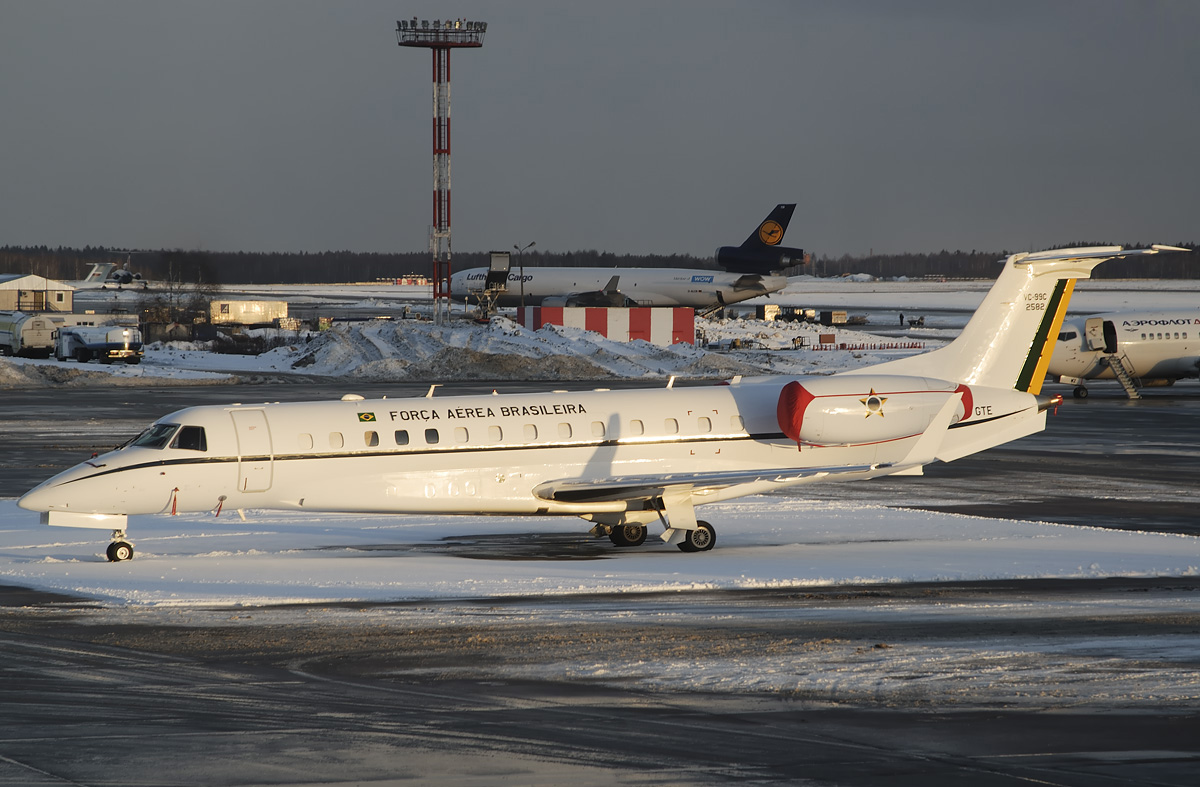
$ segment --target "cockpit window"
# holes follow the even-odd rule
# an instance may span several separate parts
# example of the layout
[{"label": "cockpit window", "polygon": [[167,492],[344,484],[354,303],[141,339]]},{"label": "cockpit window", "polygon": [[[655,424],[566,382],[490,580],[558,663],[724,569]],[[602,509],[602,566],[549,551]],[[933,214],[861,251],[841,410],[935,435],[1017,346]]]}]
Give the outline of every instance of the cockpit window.
[{"label": "cockpit window", "polygon": [[154,424],[131,442],[132,446],[161,449],[166,446],[175,432],[179,427],[175,424]]},{"label": "cockpit window", "polygon": [[1058,336],[1058,341],[1069,341],[1077,338],[1078,334],[1074,331],[1067,331],[1061,332]]},{"label": "cockpit window", "polygon": [[177,435],[171,444],[170,448],[200,451],[207,451],[206,435],[203,427],[197,426],[185,426],[181,427]]}]

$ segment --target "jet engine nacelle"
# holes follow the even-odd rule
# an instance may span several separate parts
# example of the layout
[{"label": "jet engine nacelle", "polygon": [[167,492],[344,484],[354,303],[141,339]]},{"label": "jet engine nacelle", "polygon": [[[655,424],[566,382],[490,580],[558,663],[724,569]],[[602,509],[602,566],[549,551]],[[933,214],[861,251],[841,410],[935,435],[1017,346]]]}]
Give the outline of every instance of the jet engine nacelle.
[{"label": "jet engine nacelle", "polygon": [[751,273],[768,274],[773,271],[805,263],[806,259],[803,249],[786,247],[753,248],[724,246],[717,249],[715,255],[716,262],[727,271],[737,273]]},{"label": "jet engine nacelle", "polygon": [[963,395],[958,410],[950,421],[954,424],[970,416],[974,405],[970,387],[945,381],[914,377],[862,375],[811,379],[790,382],[781,389],[777,405],[777,420],[785,435],[800,446],[845,446],[885,442],[921,435],[928,427],[949,398],[960,391]]}]

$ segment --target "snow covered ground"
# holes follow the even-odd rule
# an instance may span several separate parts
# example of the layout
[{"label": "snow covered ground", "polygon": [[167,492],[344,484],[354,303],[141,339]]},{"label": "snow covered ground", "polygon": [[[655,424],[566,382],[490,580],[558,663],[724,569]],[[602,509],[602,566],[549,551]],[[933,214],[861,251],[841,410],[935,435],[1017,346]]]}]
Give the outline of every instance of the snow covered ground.
[{"label": "snow covered ground", "polygon": [[705,507],[700,514],[717,526],[718,546],[712,552],[688,556],[651,538],[642,548],[619,550],[586,534],[587,524],[574,518],[523,518],[327,515],[248,511],[244,521],[235,513],[131,518],[129,532],[138,556],[126,563],[109,564],[104,556],[107,532],[44,527],[11,500],[0,500],[0,582],[79,594],[122,605],[175,606],[241,605],[519,596],[616,595],[638,592],[809,587],[818,585],[1002,579],[1200,576],[1200,538],[1002,520],[764,495]]}]

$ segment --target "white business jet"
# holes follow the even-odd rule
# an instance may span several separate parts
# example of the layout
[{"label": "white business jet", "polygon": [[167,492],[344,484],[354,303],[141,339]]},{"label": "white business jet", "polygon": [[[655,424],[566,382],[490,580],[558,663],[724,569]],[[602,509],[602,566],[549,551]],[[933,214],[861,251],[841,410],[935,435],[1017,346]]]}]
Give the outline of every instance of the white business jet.
[{"label": "white business jet", "polygon": [[662,539],[688,553],[713,548],[716,528],[696,518],[696,506],[794,485],[900,474],[920,475],[925,464],[959,458],[1043,430],[1046,410],[1062,397],[1037,397],[1076,278],[1087,278],[1094,266],[1110,258],[1154,253],[1158,250],[1093,247],[1011,255],[993,287],[957,340],[935,351],[837,375],[739,379],[720,386],[561,393],[436,397],[367,400],[350,394],[339,401],[191,407],[163,417],[127,444],[60,473],[24,495],[18,505],[41,513],[45,524],[112,529],[114,539],[107,552],[113,562],[130,558],[134,551],[125,534],[128,516],[254,508],[292,511],[426,514],[571,515],[590,521],[592,535],[606,536],[617,546],[639,546],[654,522],[663,525]]},{"label": "white business jet", "polygon": [[1175,380],[1200,376],[1200,309],[1150,312],[1115,312],[1066,320],[1057,336],[1058,342],[1048,370],[1059,382],[1075,385],[1075,398],[1084,398],[1088,395],[1085,380],[1114,379],[1121,384],[1130,398],[1140,398],[1137,387],[1173,384]]}]

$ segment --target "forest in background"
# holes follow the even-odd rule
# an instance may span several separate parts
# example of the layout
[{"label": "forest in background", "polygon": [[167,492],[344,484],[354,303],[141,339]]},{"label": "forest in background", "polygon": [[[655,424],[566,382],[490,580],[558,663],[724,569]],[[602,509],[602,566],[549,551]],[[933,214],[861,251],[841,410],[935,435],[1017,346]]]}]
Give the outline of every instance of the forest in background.
[{"label": "forest in background", "polygon": [[[0,246],[0,274],[37,274],[51,279],[68,281],[84,279],[94,263],[113,262],[152,281],[166,281],[214,286],[265,283],[304,284],[363,282],[398,278],[413,274],[433,275],[429,251],[387,254],[340,251],[313,253],[258,253],[167,250],[130,252],[90,246],[82,249]],[[1009,251],[942,251],[931,253],[878,254],[862,257],[845,255],[838,258],[815,256],[810,264],[787,269],[787,275],[809,274],[826,277],[865,273],[880,278],[927,278],[966,279],[993,278],[1000,272],[998,263]],[[524,266],[631,267],[641,268],[672,267],[719,270],[712,259],[683,255],[621,255],[593,250],[559,253],[532,251],[511,258],[514,269],[523,260]],[[1114,260],[1097,269],[1095,278],[1200,278],[1200,257],[1193,242],[1172,244],[1192,249],[1190,253],[1169,253],[1141,259]],[[489,252],[454,253],[452,260],[453,271],[489,265]],[[1116,245],[1096,242],[1065,243],[1061,246]],[[1126,248],[1141,248],[1141,243],[1123,243]]]}]

